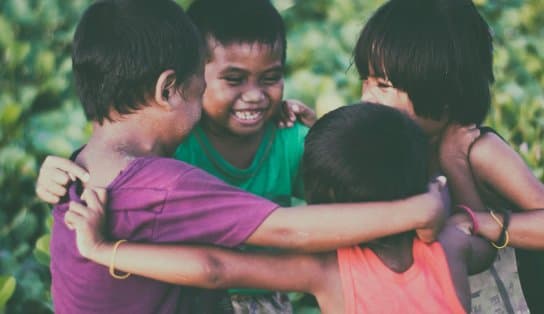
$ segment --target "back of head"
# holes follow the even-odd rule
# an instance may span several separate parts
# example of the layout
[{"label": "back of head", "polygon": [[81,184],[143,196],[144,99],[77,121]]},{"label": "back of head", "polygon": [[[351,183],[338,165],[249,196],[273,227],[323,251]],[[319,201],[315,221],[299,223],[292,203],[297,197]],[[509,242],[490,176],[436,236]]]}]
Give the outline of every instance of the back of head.
[{"label": "back of head", "polygon": [[303,159],[303,173],[306,198],[309,203],[353,202],[364,201],[386,201],[399,199],[425,192],[428,184],[428,142],[423,132],[409,117],[397,110],[381,105],[362,103],[339,108],[328,113],[318,120],[306,137]]},{"label": "back of head", "polygon": [[195,0],[186,11],[203,36],[208,40],[212,39],[224,46],[231,44],[246,43],[260,43],[274,47],[281,44],[282,56],[285,62],[286,42],[285,27],[281,16],[274,6],[267,0]]},{"label": "back of head", "polygon": [[87,118],[102,123],[105,119],[109,119],[112,110],[122,114],[130,114],[145,105],[146,98],[154,89],[157,79],[163,71],[170,69],[175,70],[177,83],[182,83],[200,71],[202,67],[202,41],[196,29],[181,8],[172,0],[104,0],[95,2],[86,10],[77,27],[74,39],[72,57],[76,88],[83,105]]},{"label": "back of head", "polygon": [[389,79],[394,87],[407,92],[418,116],[440,120],[446,113],[451,120],[462,124],[481,123],[489,110],[490,102],[490,85],[494,80],[492,69],[492,40],[489,27],[470,0],[391,0],[378,9],[365,26],[358,40],[354,52],[356,66],[361,77],[365,78],[372,75]]}]

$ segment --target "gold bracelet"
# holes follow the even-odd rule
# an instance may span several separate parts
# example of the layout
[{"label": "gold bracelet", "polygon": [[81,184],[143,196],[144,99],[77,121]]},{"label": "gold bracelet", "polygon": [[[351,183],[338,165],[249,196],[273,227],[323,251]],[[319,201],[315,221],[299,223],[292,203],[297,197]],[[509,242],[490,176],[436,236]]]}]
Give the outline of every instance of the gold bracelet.
[{"label": "gold bracelet", "polygon": [[127,242],[127,240],[123,239],[117,241],[114,245],[111,257],[109,269],[109,272],[112,277],[116,279],[124,279],[128,278],[131,274],[132,273],[127,273],[123,275],[117,275],[115,272],[115,258],[117,250],[120,244],[124,242]]},{"label": "gold bracelet", "polygon": [[[498,245],[495,243],[496,242],[490,241],[491,245],[497,249],[502,249],[508,246],[509,242],[509,234],[507,230],[505,230],[505,239],[503,244],[502,245]],[[500,227],[501,229],[505,226],[503,224],[493,211],[494,210],[490,210],[489,212],[491,216]]]}]

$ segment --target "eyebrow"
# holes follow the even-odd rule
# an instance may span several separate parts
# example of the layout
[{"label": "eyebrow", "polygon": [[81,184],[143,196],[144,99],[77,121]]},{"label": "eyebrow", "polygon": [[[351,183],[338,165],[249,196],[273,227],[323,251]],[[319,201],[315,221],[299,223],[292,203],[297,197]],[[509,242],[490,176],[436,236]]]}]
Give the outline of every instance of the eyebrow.
[{"label": "eyebrow", "polygon": [[[250,72],[246,70],[246,69],[234,66],[228,66],[228,67],[221,71],[221,73],[236,72],[238,72],[245,73]],[[263,71],[262,73],[277,72],[283,72],[284,70],[284,66],[282,65],[277,65]]]}]

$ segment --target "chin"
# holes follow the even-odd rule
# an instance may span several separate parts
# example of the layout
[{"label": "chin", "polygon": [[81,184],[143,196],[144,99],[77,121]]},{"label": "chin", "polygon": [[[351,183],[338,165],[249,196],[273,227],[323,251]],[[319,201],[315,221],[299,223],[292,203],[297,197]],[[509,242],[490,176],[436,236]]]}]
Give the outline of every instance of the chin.
[{"label": "chin", "polygon": [[259,123],[261,124],[249,127],[239,127],[241,126],[233,127],[229,128],[229,131],[233,134],[237,136],[244,137],[249,137],[257,135],[261,133],[264,129],[264,123]]}]

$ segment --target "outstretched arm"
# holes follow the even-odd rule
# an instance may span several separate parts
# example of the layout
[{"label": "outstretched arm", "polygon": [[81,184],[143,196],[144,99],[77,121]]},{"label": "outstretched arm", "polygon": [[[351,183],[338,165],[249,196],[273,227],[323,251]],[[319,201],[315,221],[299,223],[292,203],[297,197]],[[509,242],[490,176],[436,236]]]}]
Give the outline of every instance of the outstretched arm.
[{"label": "outstretched arm", "polygon": [[291,208],[281,208],[272,213],[257,229],[248,239],[247,243],[256,245],[292,249],[299,251],[329,251],[340,247],[353,245],[370,241],[382,237],[412,230],[419,229],[421,235],[425,235],[428,242],[434,240],[447,213],[449,199],[443,183],[436,182],[431,185],[430,192],[403,200],[387,202],[378,202],[343,204],[330,204],[303,206]]},{"label": "outstretched arm", "polygon": [[[115,267],[119,270],[174,284],[211,288],[248,287],[287,291],[298,291],[316,293],[322,288],[326,277],[324,265],[321,261],[326,255],[316,256],[296,254],[288,254],[274,255],[241,253],[223,249],[201,246],[162,245],[150,244],[122,243],[115,252]],[[103,240],[99,232],[104,218],[103,203],[95,192],[87,189],[83,196],[89,207],[73,202],[65,216],[65,223],[76,232],[77,246],[83,256],[105,266],[109,266],[112,260],[113,244]],[[100,191],[100,195],[106,194]]]}]

